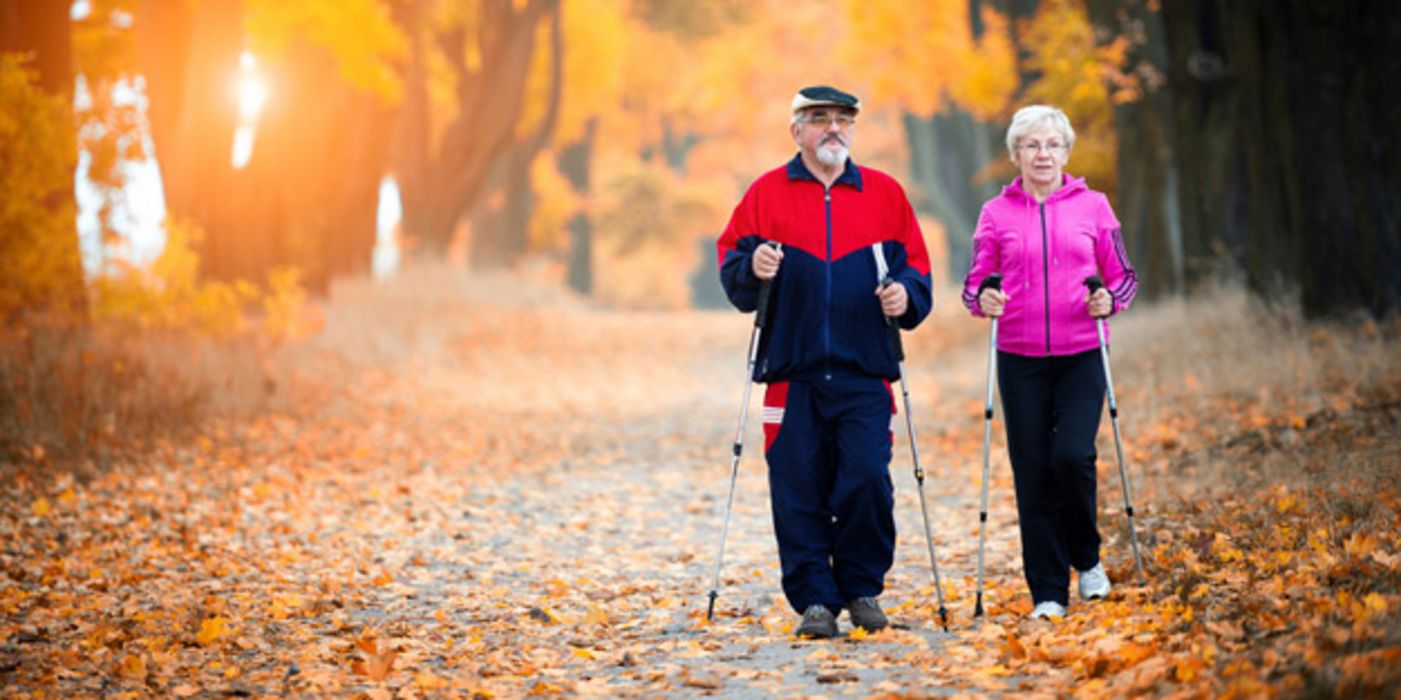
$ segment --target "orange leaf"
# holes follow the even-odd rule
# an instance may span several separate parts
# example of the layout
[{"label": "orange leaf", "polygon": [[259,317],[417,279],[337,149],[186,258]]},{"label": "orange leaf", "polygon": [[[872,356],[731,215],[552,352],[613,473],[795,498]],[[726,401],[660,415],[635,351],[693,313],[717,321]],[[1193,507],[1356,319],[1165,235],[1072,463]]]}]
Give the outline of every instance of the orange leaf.
[{"label": "orange leaf", "polygon": [[206,647],[212,644],[219,639],[227,635],[229,631],[226,626],[227,620],[221,616],[216,616],[202,621],[200,630],[196,636],[197,643]]},{"label": "orange leaf", "polygon": [[1024,646],[1015,634],[1009,634],[1002,646],[1002,650],[1005,656],[1014,659],[1021,659],[1026,658],[1027,652]]},{"label": "orange leaf", "polygon": [[1177,661],[1174,668],[1174,677],[1178,683],[1184,683],[1189,682],[1198,676],[1198,671],[1206,665],[1201,659],[1194,657],[1188,657]]},{"label": "orange leaf", "polygon": [[143,658],[134,654],[129,654],[122,659],[120,666],[119,673],[124,677],[140,680],[144,680],[148,674],[145,662]]},{"label": "orange leaf", "polygon": [[389,650],[382,653],[369,654],[369,658],[363,661],[357,660],[352,662],[352,671],[373,680],[380,681],[385,680],[393,670],[394,661],[397,657],[398,651]]}]

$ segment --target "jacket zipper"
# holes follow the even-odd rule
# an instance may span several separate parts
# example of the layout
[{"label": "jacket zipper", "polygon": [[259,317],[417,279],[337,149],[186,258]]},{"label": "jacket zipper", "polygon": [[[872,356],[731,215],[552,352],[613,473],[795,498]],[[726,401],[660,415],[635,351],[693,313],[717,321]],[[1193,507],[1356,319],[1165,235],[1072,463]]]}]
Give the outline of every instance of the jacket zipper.
[{"label": "jacket zipper", "polygon": [[1046,204],[1042,201],[1039,205],[1043,246],[1042,254],[1043,262],[1043,276],[1045,311],[1045,328],[1046,350],[1048,357],[1051,353],[1051,331],[1050,327],[1051,309],[1049,294],[1049,263],[1050,257],[1046,219]]},{"label": "jacket zipper", "polygon": [[831,193],[830,186],[824,185],[824,199],[826,234],[826,256],[825,275],[826,286],[825,293],[825,304],[823,324],[824,356],[824,375],[827,380],[831,380],[830,364],[831,352],[830,329],[830,317],[832,286],[832,224]]}]

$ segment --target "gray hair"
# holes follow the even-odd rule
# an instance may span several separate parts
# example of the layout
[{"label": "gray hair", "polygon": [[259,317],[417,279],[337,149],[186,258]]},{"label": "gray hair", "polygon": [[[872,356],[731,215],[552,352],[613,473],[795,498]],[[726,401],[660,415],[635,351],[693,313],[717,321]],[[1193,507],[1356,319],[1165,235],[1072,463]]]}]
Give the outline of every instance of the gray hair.
[{"label": "gray hair", "polygon": [[1016,149],[1019,139],[1028,132],[1043,125],[1048,125],[1059,130],[1065,141],[1068,150],[1074,145],[1075,133],[1068,118],[1061,109],[1046,105],[1029,105],[1018,110],[1014,115],[1006,135],[1006,143],[1010,160],[1017,162]]}]

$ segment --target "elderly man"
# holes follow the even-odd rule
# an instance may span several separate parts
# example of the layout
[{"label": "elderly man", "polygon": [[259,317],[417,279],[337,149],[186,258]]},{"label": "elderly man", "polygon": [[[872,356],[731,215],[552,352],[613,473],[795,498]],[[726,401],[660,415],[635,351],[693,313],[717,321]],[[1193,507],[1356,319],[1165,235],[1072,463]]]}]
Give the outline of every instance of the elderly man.
[{"label": "elderly man", "polygon": [[847,608],[853,625],[872,632],[889,624],[878,602],[894,554],[893,485],[889,473],[895,404],[890,385],[900,373],[887,328],[887,317],[911,330],[929,313],[932,303],[928,254],[911,206],[900,184],[883,172],[855,165],[848,156],[861,104],[852,94],[824,85],[801,89],[792,99],[790,132],[799,152],[784,165],[766,173],[750,186],[717,243],[721,282],[732,303],[742,311],[755,311],[762,283],[771,280],[768,321],[753,379],[767,383],[763,414],[772,508],[786,598],[802,616],[797,635],[830,639],[838,633],[837,616]]}]

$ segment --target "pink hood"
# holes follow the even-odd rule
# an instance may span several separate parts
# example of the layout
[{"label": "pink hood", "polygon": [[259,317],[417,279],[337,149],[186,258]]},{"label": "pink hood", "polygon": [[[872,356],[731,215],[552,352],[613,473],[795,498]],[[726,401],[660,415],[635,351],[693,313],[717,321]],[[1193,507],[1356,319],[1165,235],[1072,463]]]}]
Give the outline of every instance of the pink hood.
[{"label": "pink hood", "polygon": [[1002,289],[1011,297],[999,324],[998,349],[1025,356],[1071,355],[1098,347],[1095,324],[1088,311],[1084,278],[1098,274],[1113,297],[1115,313],[1128,307],[1137,292],[1137,278],[1123,247],[1119,222],[1104,195],[1087,187],[1084,180],[1066,175],[1063,186],[1041,203],[1023,189],[1020,176],[982,207],[974,236],[971,268],[964,282],[963,302],[975,316],[981,316],[976,300],[980,284],[989,274],[1002,273]]}]

